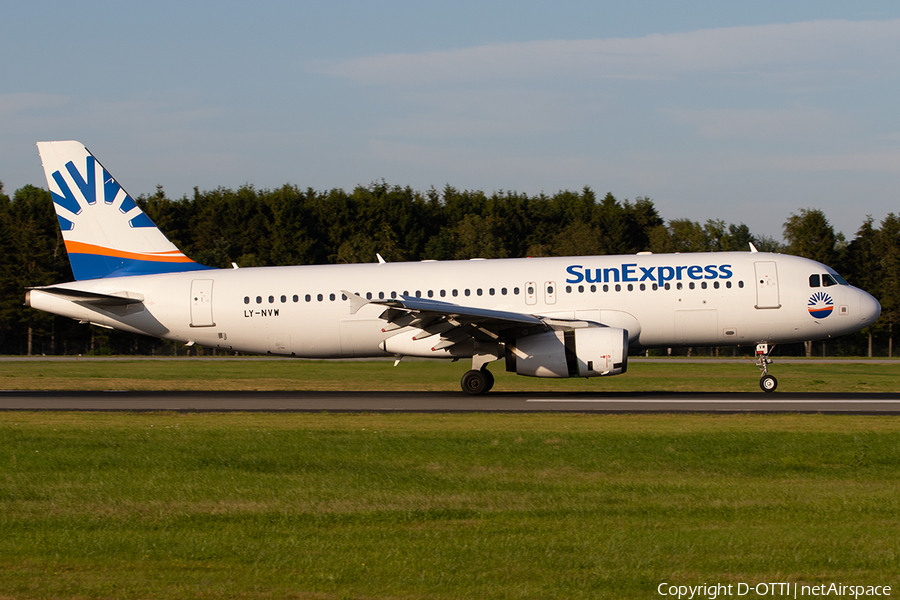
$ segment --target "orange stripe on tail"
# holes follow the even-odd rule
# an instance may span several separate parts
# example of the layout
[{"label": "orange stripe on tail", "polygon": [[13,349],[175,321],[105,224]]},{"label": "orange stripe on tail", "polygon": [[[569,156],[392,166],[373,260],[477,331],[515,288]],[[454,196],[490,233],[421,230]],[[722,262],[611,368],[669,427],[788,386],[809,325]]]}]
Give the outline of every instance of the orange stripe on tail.
[{"label": "orange stripe on tail", "polygon": [[156,262],[183,263],[192,263],[195,262],[179,251],[169,251],[158,253],[136,253],[112,249],[76,241],[65,241],[66,249],[68,253],[87,254]]}]

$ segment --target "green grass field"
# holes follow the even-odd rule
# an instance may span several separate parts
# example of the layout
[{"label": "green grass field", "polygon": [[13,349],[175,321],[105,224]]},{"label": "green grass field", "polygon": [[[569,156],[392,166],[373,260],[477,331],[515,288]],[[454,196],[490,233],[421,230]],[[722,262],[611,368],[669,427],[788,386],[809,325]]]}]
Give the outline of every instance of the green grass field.
[{"label": "green grass field", "polygon": [[[654,598],[659,584],[689,585],[769,582],[830,583],[900,586],[900,421],[895,417],[798,415],[343,414],[61,413],[0,412],[0,600],[19,599],[449,599],[462,598],[525,599]],[[0,389],[456,389],[466,365],[437,362],[356,362],[216,360],[106,361],[0,362]],[[634,362],[622,377],[588,380],[541,381],[497,372],[497,390],[636,390],[759,391],[753,361],[735,364]],[[774,365],[783,391],[898,391],[900,370],[894,365],[812,363]]]},{"label": "green grass field", "polygon": [[366,599],[429,598],[652,598],[661,582],[686,585],[776,581],[899,586],[900,568],[900,422],[896,418],[805,415],[626,415],[132,414],[0,412],[0,598]]},{"label": "green grass field", "polygon": [[[93,390],[269,390],[459,391],[459,379],[470,366],[468,361],[405,361],[395,368],[390,361],[336,361],[223,359],[201,361],[184,358],[171,360],[135,360],[107,361],[89,360],[49,361],[37,359],[25,361],[0,361],[0,389]],[[496,378],[495,391],[705,391],[758,391],[759,372],[752,359],[730,363],[700,362],[656,362],[631,360],[627,373],[615,377],[558,380],[523,377],[505,372],[503,361],[490,365]],[[900,360],[892,364],[866,363],[829,363],[813,360],[799,364],[780,363],[776,360],[771,369],[779,381],[779,391],[864,392],[894,392],[900,390]]]}]

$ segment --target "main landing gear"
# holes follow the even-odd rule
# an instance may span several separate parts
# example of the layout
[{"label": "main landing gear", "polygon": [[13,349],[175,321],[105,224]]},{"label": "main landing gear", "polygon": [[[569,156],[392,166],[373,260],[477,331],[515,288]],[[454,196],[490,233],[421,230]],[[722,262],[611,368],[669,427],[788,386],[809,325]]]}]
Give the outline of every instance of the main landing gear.
[{"label": "main landing gear", "polygon": [[478,354],[472,357],[472,369],[466,372],[461,379],[461,387],[464,392],[470,395],[481,395],[487,393],[494,386],[494,377],[491,372],[487,369],[487,364],[492,361],[501,358],[493,354]]},{"label": "main landing gear", "polygon": [[494,378],[492,374],[485,366],[478,370],[470,370],[465,373],[461,380],[461,386],[463,391],[471,395],[479,395],[487,393],[492,387],[494,383]]},{"label": "main landing gear", "polygon": [[[777,387],[777,379],[768,373],[768,365],[772,363],[772,359],[768,358],[770,349],[768,344],[764,343],[759,343],[756,350],[757,358],[756,364],[762,372],[759,384],[762,390],[767,393],[774,392]],[[775,349],[773,344],[772,349]]]}]

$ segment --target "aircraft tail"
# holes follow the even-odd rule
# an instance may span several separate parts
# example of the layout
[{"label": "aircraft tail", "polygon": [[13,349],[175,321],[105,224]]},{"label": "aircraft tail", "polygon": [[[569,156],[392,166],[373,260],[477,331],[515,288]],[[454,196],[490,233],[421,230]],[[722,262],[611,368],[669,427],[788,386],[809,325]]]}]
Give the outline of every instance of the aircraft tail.
[{"label": "aircraft tail", "polygon": [[37,144],[75,280],[147,274],[180,272],[207,269],[186,256],[173,245],[82,143],[74,141],[37,142]]}]

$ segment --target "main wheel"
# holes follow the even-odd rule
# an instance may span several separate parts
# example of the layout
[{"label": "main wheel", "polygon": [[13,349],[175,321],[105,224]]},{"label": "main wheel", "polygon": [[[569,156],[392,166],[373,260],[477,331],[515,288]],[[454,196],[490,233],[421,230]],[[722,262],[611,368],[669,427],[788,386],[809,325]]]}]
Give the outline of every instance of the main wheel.
[{"label": "main wheel", "polygon": [[760,382],[760,386],[763,391],[767,393],[774,392],[777,387],[777,379],[773,376],[768,374],[761,377]]},{"label": "main wheel", "polygon": [[461,387],[464,392],[470,395],[480,395],[485,393],[490,389],[493,378],[488,379],[489,372],[478,370],[468,370],[463,376],[461,380]]},{"label": "main wheel", "polygon": [[493,375],[488,369],[484,368],[480,371],[485,374],[487,380],[486,385],[485,393],[490,391],[492,389],[495,380]]}]

